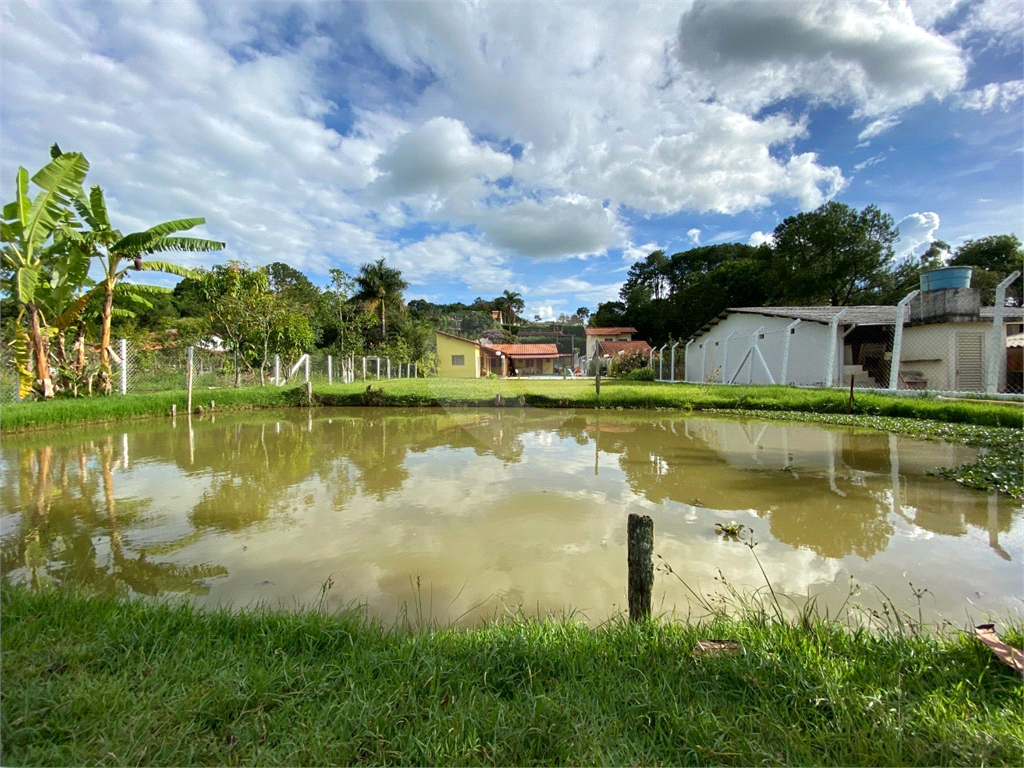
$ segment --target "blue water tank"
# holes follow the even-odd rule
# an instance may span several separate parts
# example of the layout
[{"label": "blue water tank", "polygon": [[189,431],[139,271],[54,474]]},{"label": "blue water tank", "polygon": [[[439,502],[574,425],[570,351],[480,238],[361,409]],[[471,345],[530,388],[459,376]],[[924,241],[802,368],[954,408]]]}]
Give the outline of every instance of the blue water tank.
[{"label": "blue water tank", "polygon": [[920,290],[924,292],[955,288],[969,288],[973,267],[961,267],[947,267],[920,274]]}]

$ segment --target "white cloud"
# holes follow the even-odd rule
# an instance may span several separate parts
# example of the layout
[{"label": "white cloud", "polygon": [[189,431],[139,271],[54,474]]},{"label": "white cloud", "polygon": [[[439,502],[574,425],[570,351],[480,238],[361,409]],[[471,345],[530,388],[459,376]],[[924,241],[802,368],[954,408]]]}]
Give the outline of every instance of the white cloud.
[{"label": "white cloud", "polygon": [[498,247],[531,257],[568,256],[602,253],[619,241],[614,214],[599,202],[579,195],[558,196],[541,202],[529,198],[510,205],[484,211],[478,214],[478,223],[488,240]]},{"label": "white cloud", "polygon": [[859,172],[867,168],[875,165],[884,161],[886,156],[885,153],[880,153],[858,163],[853,166],[855,172]]},{"label": "white cloud", "polygon": [[860,146],[865,146],[869,139],[873,138],[898,125],[901,121],[898,116],[893,115],[875,120],[869,123],[867,127],[858,134],[858,141],[863,142]]},{"label": "white cloud", "polygon": [[740,0],[733,2],[697,2],[680,18],[678,54],[681,62],[707,83],[715,97],[725,104],[751,112],[790,96],[805,95],[821,103],[850,104],[857,115],[880,117],[932,97],[942,98],[958,89],[966,76],[966,62],[956,44],[917,24],[909,8],[901,3],[845,2],[762,3]]},{"label": "white cloud", "polygon": [[513,159],[508,155],[477,144],[462,121],[436,116],[411,132],[402,135],[386,153],[378,157],[375,164],[382,174],[374,183],[389,194],[404,196],[437,191],[443,193],[459,185],[477,178],[493,180],[509,174],[513,168]]},{"label": "white cloud", "polygon": [[691,243],[695,245],[699,245],[701,233],[701,230],[698,228],[692,228],[687,231],[687,236]]},{"label": "white cloud", "polygon": [[630,265],[639,261],[645,260],[649,254],[657,250],[663,250],[662,246],[655,242],[650,242],[640,245],[635,245],[628,243],[623,249],[622,256],[622,260]]},{"label": "white cloud", "polygon": [[752,232],[748,240],[748,244],[754,246],[759,246],[765,244],[774,245],[774,237],[772,232],[766,233],[759,230]]},{"label": "white cloud", "polygon": [[999,83],[990,83],[981,88],[963,92],[958,98],[958,103],[962,108],[986,113],[996,108],[1006,112],[1024,97],[1024,79]]},{"label": "white cloud", "polygon": [[936,239],[934,234],[940,225],[940,216],[934,212],[922,212],[909,214],[898,222],[900,236],[896,248],[898,258],[903,258],[913,255]]}]

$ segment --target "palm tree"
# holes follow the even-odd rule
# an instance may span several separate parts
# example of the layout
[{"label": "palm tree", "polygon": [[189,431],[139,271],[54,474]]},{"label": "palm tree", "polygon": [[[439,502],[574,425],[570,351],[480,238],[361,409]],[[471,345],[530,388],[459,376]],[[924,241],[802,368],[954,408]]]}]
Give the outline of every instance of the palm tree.
[{"label": "palm tree", "polygon": [[525,309],[525,303],[520,293],[512,291],[505,290],[501,299],[504,306],[508,307],[510,316],[509,319],[509,324],[514,324],[518,313]]},{"label": "palm tree", "polygon": [[160,287],[121,282],[129,269],[157,271],[185,277],[193,276],[189,269],[169,262],[159,261],[143,261],[143,255],[166,251],[204,252],[224,249],[224,242],[185,237],[171,237],[172,233],[187,230],[205,223],[205,218],[190,218],[168,221],[140,232],[123,235],[111,226],[102,189],[98,186],[93,186],[88,197],[82,193],[74,202],[75,207],[90,231],[83,232],[65,227],[64,236],[100,261],[104,276],[93,291],[102,294],[100,354],[101,362],[101,386],[108,395],[111,388],[110,355],[109,351],[114,297],[116,292],[146,306],[145,295],[164,292]]},{"label": "palm tree", "polygon": [[[30,178],[41,190],[33,200],[29,196],[29,175],[23,167],[18,169],[15,200],[4,206],[0,234],[4,280],[3,288],[14,298],[19,311],[15,344],[20,380],[20,394],[27,395],[34,387],[43,398],[52,398],[54,393],[49,371],[48,337],[44,329],[45,320],[36,295],[47,262],[59,246],[46,244],[52,235],[70,219],[70,203],[81,191],[81,184],[88,170],[88,162],[80,153],[62,153],[55,144],[51,150],[52,161]],[[28,370],[29,348],[34,358],[34,374]],[[29,331],[23,329],[20,321],[27,316]]]},{"label": "palm tree", "polygon": [[389,305],[400,312],[404,306],[402,292],[408,288],[408,283],[403,280],[399,269],[385,266],[385,259],[382,258],[370,264],[362,265],[356,279],[357,291],[352,299],[365,303],[371,311],[379,308],[382,327],[382,336],[386,341],[386,316],[385,307]]}]

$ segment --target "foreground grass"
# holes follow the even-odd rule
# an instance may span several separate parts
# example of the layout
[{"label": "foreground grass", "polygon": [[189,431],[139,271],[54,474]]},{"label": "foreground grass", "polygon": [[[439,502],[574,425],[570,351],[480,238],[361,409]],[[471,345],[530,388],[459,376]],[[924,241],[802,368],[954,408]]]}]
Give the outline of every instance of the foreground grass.
[{"label": "foreground grass", "polygon": [[[577,623],[517,620],[470,630],[414,631],[384,628],[357,615],[204,612],[194,608],[1,586],[2,615],[2,761],[4,765],[547,765],[1020,765],[1023,759],[1020,679],[972,637],[855,632],[838,623],[817,620],[804,627],[770,621],[763,613],[698,625],[617,623],[594,630]],[[702,639],[736,640],[742,648],[737,656],[695,657],[690,650]]]}]

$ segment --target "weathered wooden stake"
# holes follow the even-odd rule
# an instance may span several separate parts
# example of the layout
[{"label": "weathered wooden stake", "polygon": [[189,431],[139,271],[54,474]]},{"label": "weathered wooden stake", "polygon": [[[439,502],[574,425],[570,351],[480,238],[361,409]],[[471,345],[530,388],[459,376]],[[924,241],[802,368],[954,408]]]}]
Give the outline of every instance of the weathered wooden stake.
[{"label": "weathered wooden stake", "polygon": [[628,516],[627,534],[628,586],[628,601],[631,621],[636,622],[649,619],[651,613],[653,580],[653,554],[654,526],[651,516],[632,514]]},{"label": "weathered wooden stake", "polygon": [[171,413],[172,419],[176,418],[176,404],[172,404],[171,409]]},{"label": "weathered wooden stake", "polygon": [[850,391],[848,404],[847,411],[848,414],[851,413],[854,400],[854,389],[855,375],[851,373],[850,386]]},{"label": "weathered wooden stake", "polygon": [[190,415],[192,412],[192,400],[193,378],[193,347],[188,347],[187,362],[188,366],[187,375],[187,410]]},{"label": "weathered wooden stake", "polygon": [[309,380],[305,382],[307,401],[307,406],[310,407],[312,406],[312,384]]},{"label": "weathered wooden stake", "polygon": [[209,408],[211,412],[215,412],[215,401],[211,399]]},{"label": "weathered wooden stake", "polygon": [[600,368],[600,361],[598,361],[597,371],[595,380],[596,394],[598,397],[600,394],[601,375]]}]

